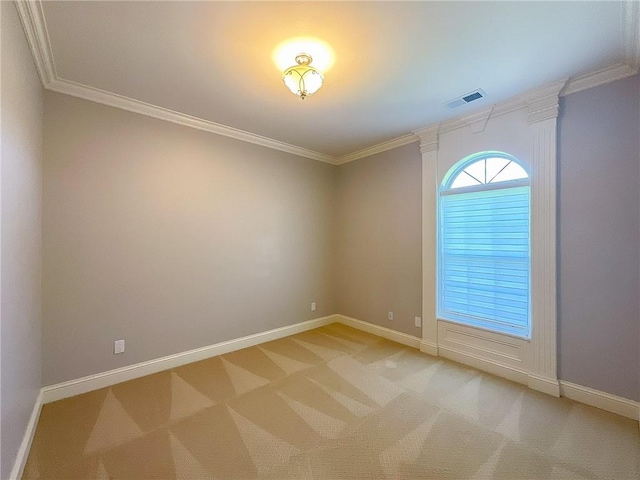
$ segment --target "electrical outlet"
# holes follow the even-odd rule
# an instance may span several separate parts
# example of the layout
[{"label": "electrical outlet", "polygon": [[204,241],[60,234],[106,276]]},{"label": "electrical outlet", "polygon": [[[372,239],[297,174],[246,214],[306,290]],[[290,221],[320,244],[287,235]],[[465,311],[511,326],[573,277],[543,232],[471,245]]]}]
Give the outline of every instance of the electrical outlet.
[{"label": "electrical outlet", "polygon": [[125,350],[125,340],[116,340],[114,343],[114,354],[119,354],[124,352]]},{"label": "electrical outlet", "polygon": [[416,316],[415,319],[415,326],[417,327],[421,327],[421,317]]},{"label": "electrical outlet", "polygon": [[316,302],[312,302],[311,305],[311,310],[314,311],[316,310]]},{"label": "electrical outlet", "polygon": [[388,320],[391,321],[393,320],[394,316],[393,312],[391,311],[389,311],[388,314]]}]

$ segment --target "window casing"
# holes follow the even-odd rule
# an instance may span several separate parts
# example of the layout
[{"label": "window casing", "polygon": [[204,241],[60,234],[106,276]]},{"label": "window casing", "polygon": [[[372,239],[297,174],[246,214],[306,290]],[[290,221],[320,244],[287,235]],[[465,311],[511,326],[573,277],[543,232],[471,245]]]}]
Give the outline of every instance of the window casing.
[{"label": "window casing", "polygon": [[441,319],[525,338],[530,338],[530,283],[531,270],[530,247],[530,186],[527,172],[516,158],[501,152],[484,152],[465,158],[452,168],[443,180],[439,197],[438,246],[438,315]]}]

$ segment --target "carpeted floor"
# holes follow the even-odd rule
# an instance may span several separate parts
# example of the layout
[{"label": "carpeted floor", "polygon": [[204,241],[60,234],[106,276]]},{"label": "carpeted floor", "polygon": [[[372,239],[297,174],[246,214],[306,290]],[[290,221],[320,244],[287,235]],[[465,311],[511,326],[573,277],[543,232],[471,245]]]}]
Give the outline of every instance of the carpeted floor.
[{"label": "carpeted floor", "polygon": [[640,479],[640,436],[637,422],[562,398],[553,398],[513,383],[338,324],[332,325],[46,405],[43,409],[23,479],[273,479],[510,479],[585,478]]}]

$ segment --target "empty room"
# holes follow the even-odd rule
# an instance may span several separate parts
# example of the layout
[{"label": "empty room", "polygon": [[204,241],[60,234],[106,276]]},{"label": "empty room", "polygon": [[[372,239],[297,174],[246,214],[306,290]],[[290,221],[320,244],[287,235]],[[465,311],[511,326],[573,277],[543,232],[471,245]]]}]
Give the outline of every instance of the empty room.
[{"label": "empty room", "polygon": [[1,0],[0,5],[0,303],[0,480],[337,479],[640,479],[640,2],[416,1],[341,2]]}]

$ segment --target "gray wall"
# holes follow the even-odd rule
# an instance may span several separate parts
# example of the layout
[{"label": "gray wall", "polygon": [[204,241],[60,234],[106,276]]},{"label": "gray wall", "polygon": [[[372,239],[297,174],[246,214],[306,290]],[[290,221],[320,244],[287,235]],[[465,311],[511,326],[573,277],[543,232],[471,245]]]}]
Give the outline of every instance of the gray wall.
[{"label": "gray wall", "polygon": [[[414,326],[414,316],[421,316],[422,297],[421,166],[421,156],[418,142],[339,166],[338,183],[339,211],[337,229],[337,258],[336,277],[338,313],[421,337],[421,329]],[[394,311],[394,321],[387,320],[387,311]]]},{"label": "gray wall", "polygon": [[640,145],[640,79],[636,76],[565,97],[561,102],[559,146],[559,374],[561,379],[640,401],[639,373],[640,368]]},{"label": "gray wall", "polygon": [[[43,290],[43,384],[48,385],[291,324],[333,313],[331,270],[335,175],[334,166],[59,94],[45,92],[45,138],[43,235],[44,241]],[[113,356],[113,341],[126,339],[126,353]],[[310,302],[317,301],[318,311],[311,312]]]},{"label": "gray wall", "polygon": [[41,386],[41,336],[40,332],[41,310],[41,206],[42,144],[42,89],[22,27],[13,2],[0,2],[2,59],[1,68],[1,114],[2,118],[1,141],[1,288],[0,328],[1,344],[1,437],[0,478],[8,478]]}]

